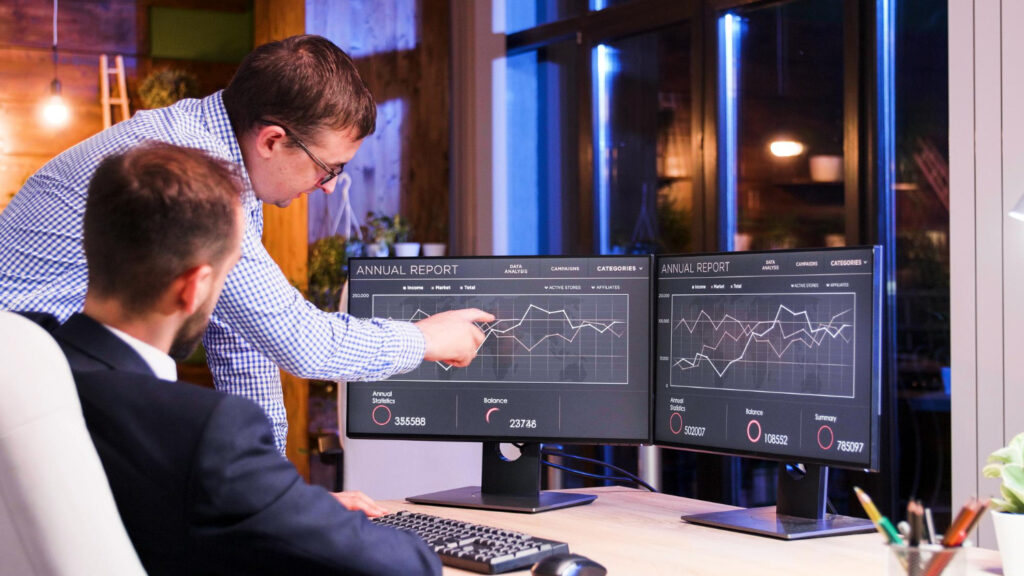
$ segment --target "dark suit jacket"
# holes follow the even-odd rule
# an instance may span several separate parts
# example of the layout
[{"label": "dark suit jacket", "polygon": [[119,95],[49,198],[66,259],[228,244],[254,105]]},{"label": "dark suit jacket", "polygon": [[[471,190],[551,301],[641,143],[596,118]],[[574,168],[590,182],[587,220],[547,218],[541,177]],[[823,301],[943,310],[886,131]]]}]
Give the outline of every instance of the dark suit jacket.
[{"label": "dark suit jacket", "polygon": [[251,401],[184,383],[159,380],[135,351],[102,326],[84,315],[76,315],[53,333],[69,360],[77,385],[87,426],[105,468],[120,514],[144,566],[150,574],[440,574],[440,562],[418,537],[369,522],[363,513],[346,510],[324,489],[306,484],[274,448],[272,432],[264,413]]}]

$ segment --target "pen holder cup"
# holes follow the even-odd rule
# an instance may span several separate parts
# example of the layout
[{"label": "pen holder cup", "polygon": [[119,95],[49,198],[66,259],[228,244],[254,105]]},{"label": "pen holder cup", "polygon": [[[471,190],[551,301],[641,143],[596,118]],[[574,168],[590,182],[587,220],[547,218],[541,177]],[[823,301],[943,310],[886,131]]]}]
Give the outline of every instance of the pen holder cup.
[{"label": "pen holder cup", "polygon": [[896,545],[889,545],[888,575],[893,576],[963,576],[967,573],[966,550],[962,547],[944,548],[940,546],[926,546],[912,547]]}]

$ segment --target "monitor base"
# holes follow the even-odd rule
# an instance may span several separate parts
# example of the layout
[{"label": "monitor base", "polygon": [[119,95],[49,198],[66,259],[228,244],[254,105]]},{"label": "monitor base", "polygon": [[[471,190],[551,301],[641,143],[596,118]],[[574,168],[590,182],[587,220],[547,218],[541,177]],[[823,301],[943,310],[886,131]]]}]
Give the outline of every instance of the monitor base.
[{"label": "monitor base", "polygon": [[868,532],[875,532],[875,527],[869,520],[841,515],[825,514],[823,518],[819,519],[778,514],[774,505],[769,507],[755,508],[682,516],[683,520],[691,523],[766,536],[781,539],[792,540]]},{"label": "monitor base", "polygon": [[484,493],[479,486],[469,486],[460,488],[410,497],[406,499],[412,503],[527,513],[534,513],[587,504],[595,500],[597,495],[541,491],[535,496],[527,496],[492,494]]}]

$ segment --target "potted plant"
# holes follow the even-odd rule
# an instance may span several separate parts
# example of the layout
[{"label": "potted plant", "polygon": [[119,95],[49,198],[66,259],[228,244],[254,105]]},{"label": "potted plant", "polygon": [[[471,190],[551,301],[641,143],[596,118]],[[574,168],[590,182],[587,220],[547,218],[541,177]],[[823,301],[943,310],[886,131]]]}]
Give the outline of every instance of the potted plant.
[{"label": "potted plant", "polygon": [[982,469],[985,477],[1001,479],[1000,498],[992,498],[990,502],[993,512],[993,520],[1003,562],[1003,575],[1008,576],[1024,576],[1024,552],[1021,548],[1021,544],[1024,540],[1024,432],[1011,439],[1008,445],[992,453],[988,458],[988,464]]},{"label": "potted plant", "polygon": [[440,207],[434,206],[429,217],[429,230],[427,235],[431,241],[422,243],[422,252],[424,257],[443,257],[446,253],[446,245],[445,240],[448,236],[446,215],[441,212]]},{"label": "potted plant", "polygon": [[322,237],[309,245],[308,285],[307,292],[308,298],[321,309],[329,311],[336,311],[339,298],[347,276],[347,261],[350,255],[351,244],[341,235]]},{"label": "potted plant", "polygon": [[371,211],[367,213],[366,223],[363,228],[363,235],[366,240],[365,250],[368,257],[387,257],[389,254],[389,245],[394,242],[393,229],[393,222],[392,218],[386,215],[376,213]]},{"label": "potted plant", "polygon": [[393,219],[393,225],[394,251],[396,256],[401,257],[414,257],[419,255],[420,245],[418,242],[412,242],[412,233],[408,219],[396,214]]}]

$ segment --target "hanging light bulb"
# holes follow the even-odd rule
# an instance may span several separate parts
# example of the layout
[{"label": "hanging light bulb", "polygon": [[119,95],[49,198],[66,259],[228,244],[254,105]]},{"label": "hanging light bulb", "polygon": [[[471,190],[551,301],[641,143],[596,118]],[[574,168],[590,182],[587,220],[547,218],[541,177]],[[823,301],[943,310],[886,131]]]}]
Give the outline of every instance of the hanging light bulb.
[{"label": "hanging light bulb", "polygon": [[57,21],[58,7],[57,0],[54,0],[53,21],[53,43],[52,50],[53,56],[54,78],[51,84],[50,95],[43,108],[43,119],[49,126],[58,127],[65,125],[68,121],[70,117],[70,110],[61,95],[61,85],[57,73],[58,52],[57,51],[58,40],[57,29]]},{"label": "hanging light bulb", "polygon": [[68,122],[70,115],[69,109],[61,95],[61,86],[59,80],[55,78],[51,84],[51,95],[44,106],[43,111],[43,117],[47,124],[57,127],[64,125]]}]

